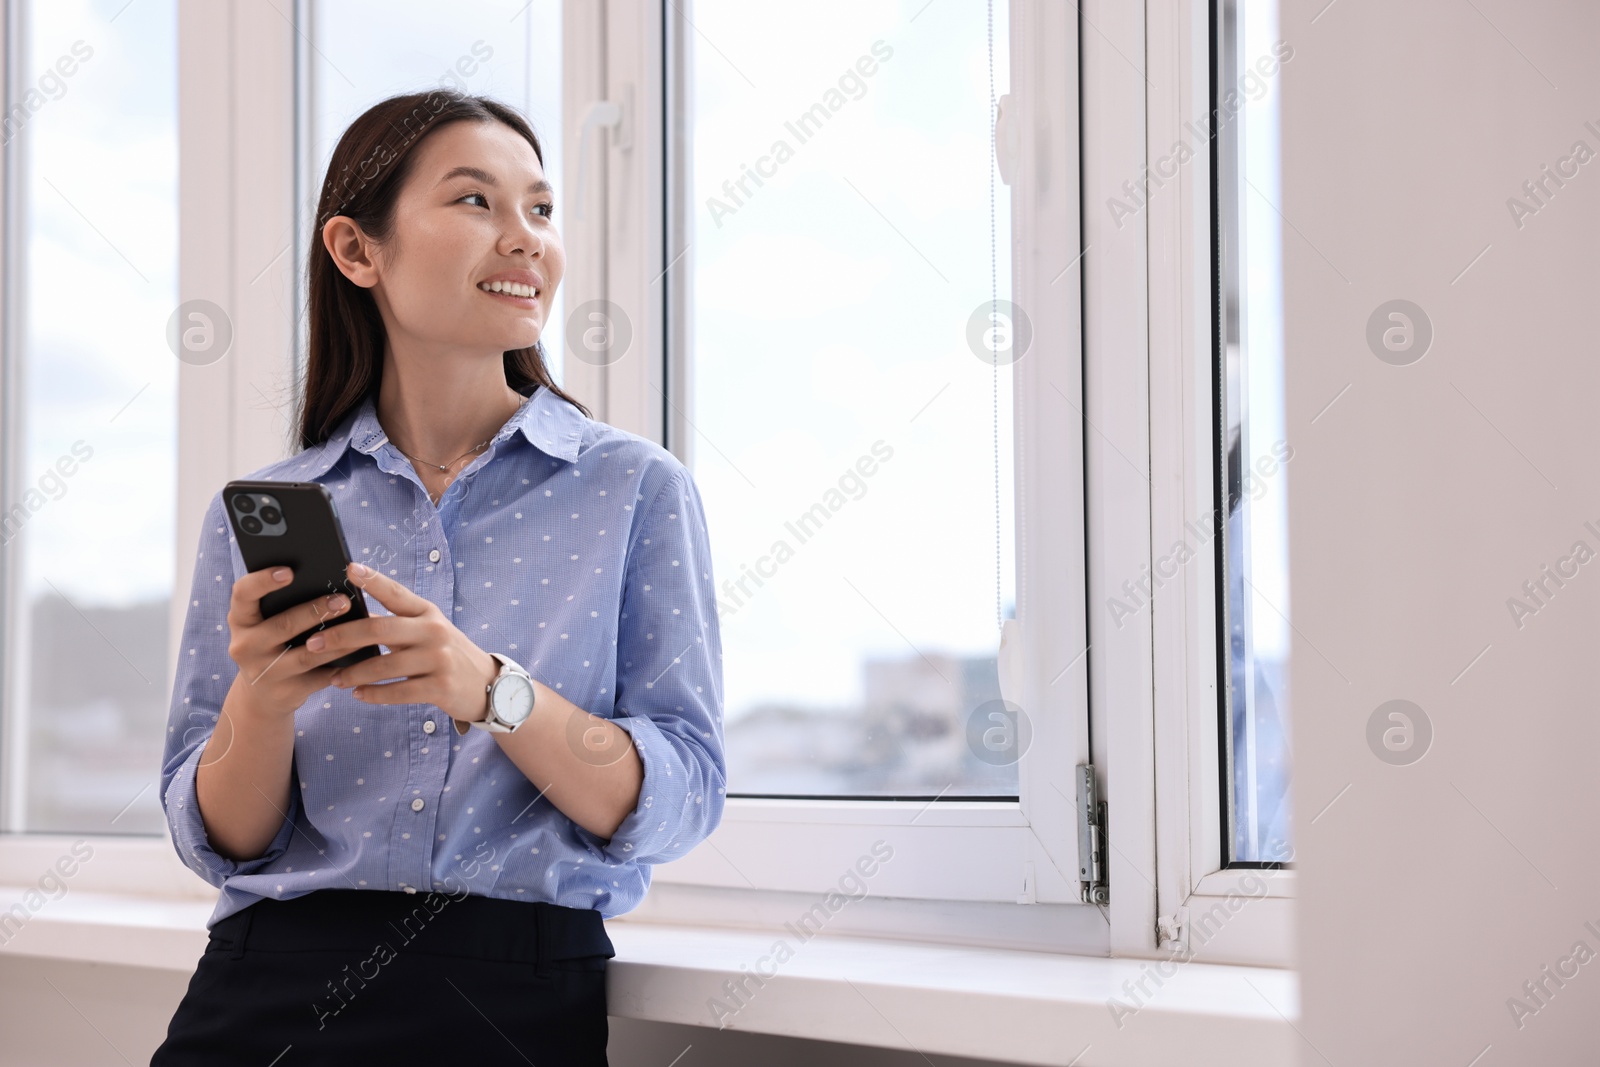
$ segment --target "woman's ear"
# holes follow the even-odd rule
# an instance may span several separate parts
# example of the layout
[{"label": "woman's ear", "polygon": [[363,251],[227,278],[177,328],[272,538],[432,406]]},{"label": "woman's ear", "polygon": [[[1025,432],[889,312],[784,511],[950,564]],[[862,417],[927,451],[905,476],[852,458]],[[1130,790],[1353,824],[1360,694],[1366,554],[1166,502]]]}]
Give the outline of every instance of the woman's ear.
[{"label": "woman's ear", "polygon": [[326,222],[322,231],[322,241],[337,268],[355,285],[365,288],[376,286],[378,278],[372,255],[372,244],[356,223],[346,216],[335,215]]}]

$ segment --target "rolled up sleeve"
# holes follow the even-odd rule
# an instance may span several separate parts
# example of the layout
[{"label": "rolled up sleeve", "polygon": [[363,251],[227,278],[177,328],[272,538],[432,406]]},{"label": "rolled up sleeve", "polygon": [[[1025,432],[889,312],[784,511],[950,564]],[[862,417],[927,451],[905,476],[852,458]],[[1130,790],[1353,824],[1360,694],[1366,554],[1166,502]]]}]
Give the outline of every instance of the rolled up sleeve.
[{"label": "rolled up sleeve", "polygon": [[220,491],[213,496],[202,525],[165,735],[161,781],[161,800],[173,844],[181,861],[207,882],[220,888],[230,876],[255,872],[286,852],[299,809],[299,790],[290,790],[290,808],[275,838],[260,857],[236,862],[215,852],[207,838],[197,798],[196,773],[206,745],[214,731],[224,701],[238,670],[228,653],[230,638],[227,616],[237,573]]},{"label": "rolled up sleeve", "polygon": [[644,514],[629,559],[619,623],[615,723],[629,733],[645,772],[637,804],[609,839],[598,844],[609,862],[663,863],[686,854],[715,830],[722,818],[726,781],[723,729],[721,644],[706,520],[700,495],[687,469],[680,467],[669,477]]}]

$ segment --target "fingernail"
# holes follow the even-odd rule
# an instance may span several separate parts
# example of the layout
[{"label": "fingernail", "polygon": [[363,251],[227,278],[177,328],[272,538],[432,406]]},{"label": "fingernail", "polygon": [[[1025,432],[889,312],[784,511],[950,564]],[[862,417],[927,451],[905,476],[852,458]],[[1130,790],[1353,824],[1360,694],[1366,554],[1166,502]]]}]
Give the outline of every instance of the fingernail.
[{"label": "fingernail", "polygon": [[272,576],[275,580],[282,581],[287,580],[290,576],[290,569],[281,567],[274,570]]},{"label": "fingernail", "polygon": [[342,595],[336,595],[329,599],[329,608],[335,611],[343,610],[348,604],[347,599]]},{"label": "fingernail", "polygon": [[319,651],[323,649],[325,645],[325,638],[320,634],[311,637],[306,641],[307,648],[313,651]]},{"label": "fingernail", "polygon": [[372,573],[370,568],[360,562],[356,562],[351,565],[354,573],[359,576],[365,576]]}]

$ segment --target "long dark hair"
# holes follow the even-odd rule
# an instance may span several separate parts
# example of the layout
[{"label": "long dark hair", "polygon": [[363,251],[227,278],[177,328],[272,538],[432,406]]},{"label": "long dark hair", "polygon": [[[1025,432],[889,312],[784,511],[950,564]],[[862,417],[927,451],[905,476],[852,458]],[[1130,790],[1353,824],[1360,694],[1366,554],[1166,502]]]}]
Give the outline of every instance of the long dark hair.
[{"label": "long dark hair", "polygon": [[[543,154],[537,135],[517,111],[493,99],[444,88],[394,96],[373,105],[349,125],[332,153],[320,196],[307,267],[309,338],[305,377],[299,390],[298,436],[300,450],[324,443],[347,414],[380,385],[386,332],[372,293],[354,284],[337,268],[321,239],[321,228],[335,215],[347,216],[378,243],[391,240],[397,196],[413,168],[416,149],[427,135],[455,121],[502,122],[528,141],[543,165]],[[541,384],[592,418],[589,409],[561,389],[550,375],[542,342],[503,353],[506,384],[526,396]]]}]

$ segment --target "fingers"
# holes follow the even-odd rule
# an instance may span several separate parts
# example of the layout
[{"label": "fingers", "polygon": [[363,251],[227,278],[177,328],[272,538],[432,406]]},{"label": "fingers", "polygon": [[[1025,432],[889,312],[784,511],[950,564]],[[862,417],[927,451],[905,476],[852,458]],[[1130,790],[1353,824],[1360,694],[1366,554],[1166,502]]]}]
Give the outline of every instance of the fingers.
[{"label": "fingers", "polygon": [[330,684],[336,684],[339,688],[348,689],[358,686],[369,686],[398,679],[419,680],[436,673],[440,665],[437,657],[422,649],[413,649],[370,658],[336,670],[337,682],[330,680]]},{"label": "fingers", "polygon": [[275,625],[275,641],[282,645],[292,638],[324,622],[336,619],[347,614],[351,607],[349,595],[342,592],[332,592],[314,598],[305,603],[283,612],[272,620]]},{"label": "fingers", "polygon": [[[379,661],[376,656],[351,666],[373,663],[345,687],[438,672],[442,663],[436,652],[442,645],[440,630],[455,629],[439,615],[437,607],[398,582],[371,569],[361,574],[353,564],[342,581],[331,582],[324,593],[266,619],[260,611],[260,600],[268,593],[288,587],[294,575],[288,566],[251,571],[234,583],[229,615],[232,639],[228,653],[253,682],[269,682],[285,708],[303,701],[304,694],[328,687],[336,674],[352,670],[328,665],[356,649],[383,644],[391,651]],[[351,600],[368,593],[392,614],[350,618]],[[291,638],[315,630],[301,646],[288,647]],[[405,652],[403,661],[393,658]]]},{"label": "fingers", "polygon": [[355,694],[356,698],[367,703],[378,704],[396,704],[433,703],[427,698],[434,695],[426,680],[413,678],[405,681],[396,681],[383,684],[363,683],[360,692]]},{"label": "fingers", "polygon": [[359,563],[353,561],[346,570],[350,580],[381,603],[397,616],[419,616],[434,606],[430,602],[399,582]]},{"label": "fingers", "polygon": [[319,596],[266,619],[259,608],[264,595],[289,587],[294,576],[292,567],[284,566],[251,571],[234,582],[228,618],[230,633],[228,655],[239,667],[238,681],[247,683],[248,703],[264,713],[289,716],[309,695],[330,685],[335,669],[320,662],[307,662],[304,647],[290,648],[288,639],[315,628],[321,619],[337,620],[350,612],[349,594],[342,596],[345,605],[334,608],[329,595]]},{"label": "fingers", "polygon": [[293,576],[292,569],[287,567],[271,567],[249,572],[234,583],[230,603],[230,624],[236,628],[259,625],[263,620],[260,608],[260,599],[271,591],[288,586]]},{"label": "fingers", "polygon": [[[249,572],[235,583],[230,607],[229,624],[241,651],[249,657],[271,656],[275,663],[289,640],[325,621],[336,620],[350,611],[351,606],[349,593],[333,592],[319,596],[268,618],[260,613],[260,600],[265,594],[288,586],[293,578],[292,567],[275,567]],[[275,572],[285,572],[286,578],[274,578]]]}]

